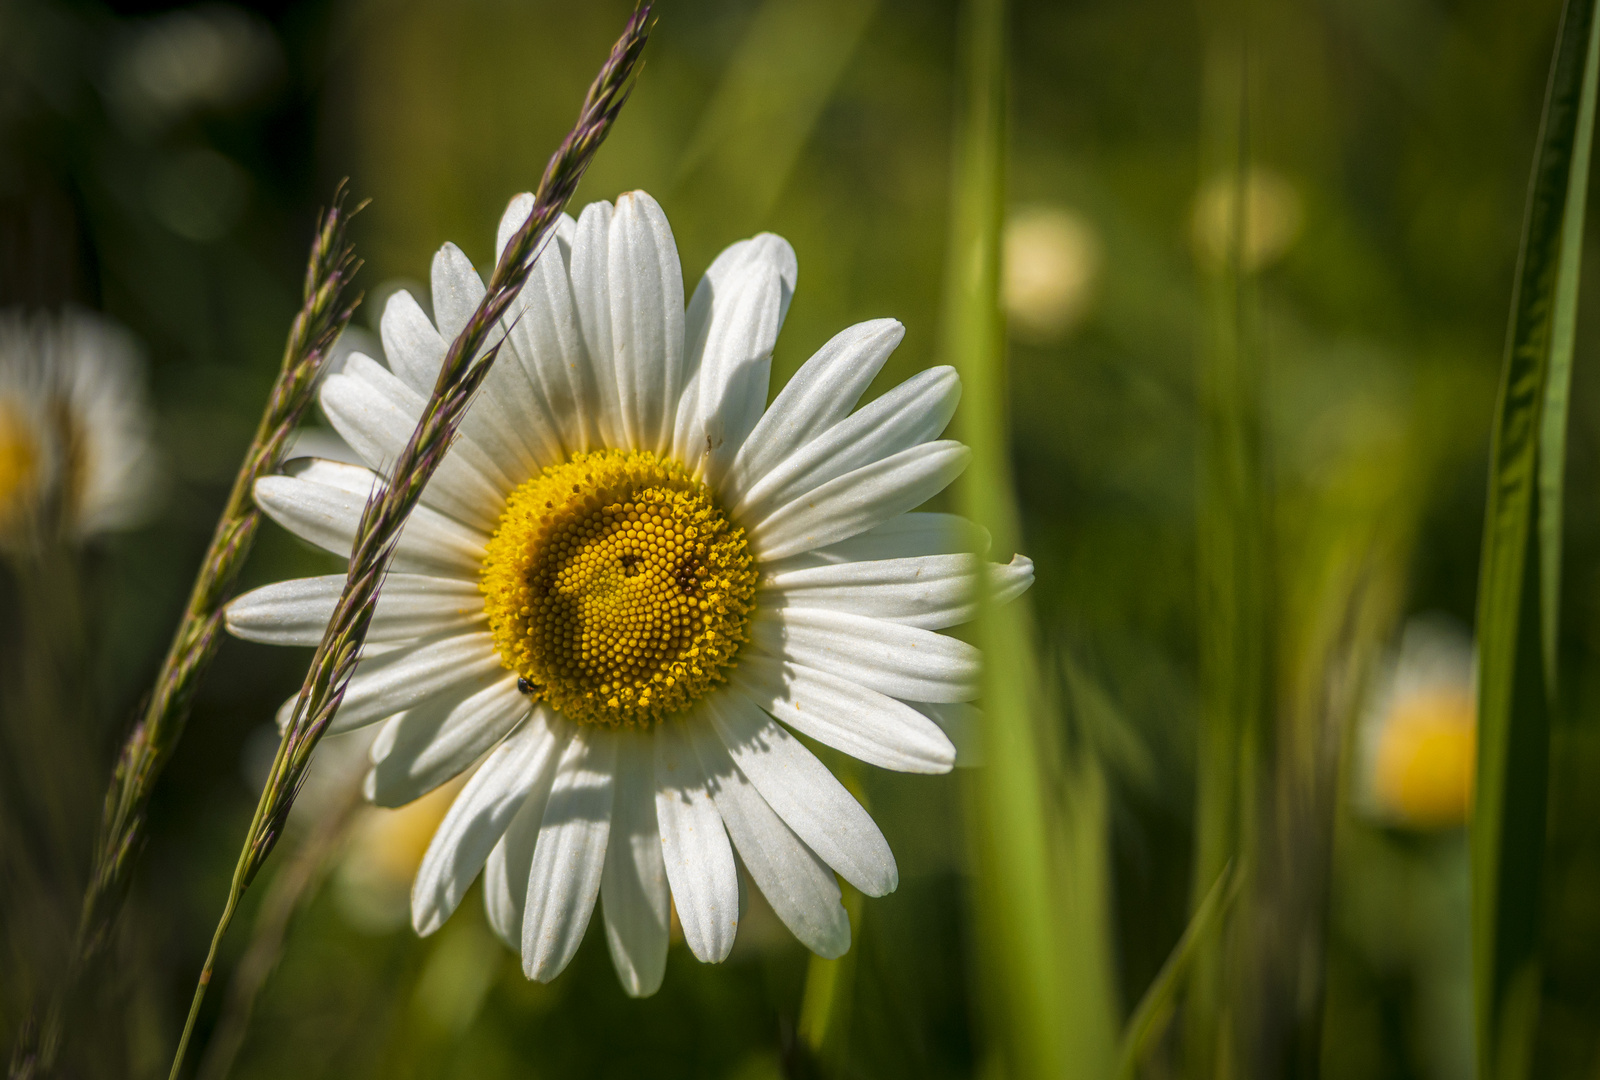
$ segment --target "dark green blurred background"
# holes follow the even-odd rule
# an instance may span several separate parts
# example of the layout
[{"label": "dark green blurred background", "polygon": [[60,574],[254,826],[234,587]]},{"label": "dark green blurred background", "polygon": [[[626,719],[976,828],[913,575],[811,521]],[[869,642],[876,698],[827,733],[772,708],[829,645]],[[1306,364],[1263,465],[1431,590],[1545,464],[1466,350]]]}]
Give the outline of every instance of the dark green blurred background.
[{"label": "dark green blurred background", "polygon": [[[146,343],[168,484],[157,522],[90,553],[95,733],[81,749],[99,776],[158,659],[277,366],[315,213],[342,176],[369,205],[355,224],[368,333],[394,283],[425,283],[432,251],[452,239],[484,268],[505,200],[533,186],[630,6],[615,2],[309,0],[246,7],[0,1],[0,303],[100,307]],[[1301,700],[1303,668],[1352,545],[1392,597],[1380,638],[1420,611],[1472,622],[1489,424],[1529,166],[1558,6],[1551,0],[1307,0],[1256,5],[1250,145],[1264,204],[1257,287],[1274,507],[1282,710]],[[1025,275],[1030,242],[1057,271],[1056,308],[1029,309],[1025,280],[1011,282],[1014,446],[1037,618],[1060,671],[1067,721],[1087,728],[1111,778],[1112,953],[1124,1009],[1136,1001],[1182,930],[1189,901],[1196,665],[1196,373],[1208,252],[1202,121],[1208,12],[1188,0],[1019,0],[1013,12],[1013,264]],[[938,361],[958,27],[956,4],[918,0],[665,0],[635,95],[580,190],[579,203],[649,189],[669,213],[690,283],[727,242],[768,229],[794,243],[802,278],[774,363],[775,384],[846,323],[893,315],[908,329],[878,388]],[[572,968],[548,988],[526,982],[471,900],[439,936],[421,941],[391,915],[415,835],[362,818],[290,934],[233,1071],[239,1077],[631,1076],[749,1078],[779,1076],[793,1038],[807,956],[784,932],[752,919],[728,964],[708,969],[675,947],[662,993],[643,1003],[624,998],[593,932]],[[202,691],[185,739],[164,780],[101,1031],[108,1074],[163,1075],[255,794],[251,777],[273,711],[302,675],[302,652],[228,642]],[[1341,810],[1329,919],[1324,1074],[1340,1078],[1470,1076],[1465,847],[1461,830],[1403,830]],[[865,906],[841,1076],[969,1076],[985,1071],[984,1006],[972,954],[960,777],[915,778],[861,771],[866,792],[902,867],[899,892]],[[1600,787],[1588,780],[1600,766],[1600,376],[1600,268],[1590,265],[1580,323],[1568,483],[1567,711],[1556,724],[1540,1076],[1600,1076]],[[268,525],[247,573],[247,585],[336,567]],[[23,978],[0,972],[0,1050],[21,1022]],[[251,906],[224,950],[223,980],[250,941]],[[225,1004],[213,993],[200,1041]],[[60,933],[15,921],[8,935]]]}]

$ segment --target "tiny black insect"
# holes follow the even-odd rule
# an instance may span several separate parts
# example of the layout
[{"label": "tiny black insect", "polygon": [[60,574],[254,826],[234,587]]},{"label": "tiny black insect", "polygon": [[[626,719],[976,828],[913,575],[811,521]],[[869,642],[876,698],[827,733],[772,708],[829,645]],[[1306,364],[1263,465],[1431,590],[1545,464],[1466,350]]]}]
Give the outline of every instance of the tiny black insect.
[{"label": "tiny black insect", "polygon": [[524,677],[519,676],[517,682],[517,688],[520,693],[531,696],[535,690],[535,686]]}]

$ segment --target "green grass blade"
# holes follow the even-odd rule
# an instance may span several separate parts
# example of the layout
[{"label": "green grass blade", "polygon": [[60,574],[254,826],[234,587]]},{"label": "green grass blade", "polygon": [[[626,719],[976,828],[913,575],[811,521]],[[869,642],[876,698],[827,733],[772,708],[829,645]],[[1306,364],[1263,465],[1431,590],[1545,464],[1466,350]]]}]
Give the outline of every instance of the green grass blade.
[{"label": "green grass blade", "polygon": [[[1505,367],[1496,412],[1479,592],[1479,758],[1472,838],[1473,947],[1479,1068],[1484,1077],[1517,1078],[1528,1076],[1539,1006],[1539,909],[1547,792],[1550,706],[1553,702],[1565,415],[1575,317],[1583,213],[1600,44],[1592,0],[1568,0],[1558,32],[1529,193],[1513,299]],[[1539,544],[1529,545],[1537,521]]]},{"label": "green grass blade", "polygon": [[[1200,458],[1197,568],[1199,579],[1200,704],[1197,771],[1196,844],[1191,894],[1196,909],[1230,861],[1240,876],[1248,876],[1261,747],[1269,709],[1269,588],[1271,569],[1263,443],[1261,362],[1251,334],[1249,274],[1244,258],[1248,173],[1246,70],[1241,27],[1231,26],[1219,31],[1208,57],[1202,122],[1207,132],[1207,175],[1229,175],[1233,190],[1227,259],[1208,280],[1207,326],[1200,359]],[[1185,1056],[1194,1077],[1229,1074],[1227,1024],[1241,1021],[1229,970],[1230,935],[1225,931],[1197,945],[1187,1003]]]},{"label": "green grass blade", "polygon": [[1135,1008],[1125,1027],[1116,1074],[1118,1080],[1136,1080],[1139,1065],[1143,1059],[1153,1038],[1158,1037],[1172,1015],[1176,996],[1202,944],[1214,937],[1222,919],[1237,893],[1233,864],[1229,863],[1201,900],[1178,942]]},{"label": "green grass blade", "polygon": [[1596,103],[1596,85],[1600,78],[1600,27],[1595,26],[1591,7],[1588,43],[1571,150],[1550,329],[1549,355],[1540,428],[1538,496],[1541,581],[1541,639],[1546,685],[1556,687],[1561,563],[1562,510],[1567,418],[1576,323],[1582,245]]},{"label": "green grass blade", "polygon": [[736,53],[705,111],[679,165],[675,185],[680,189],[690,182],[712,181],[725,203],[723,217],[738,230],[768,226],[769,217],[828,103],[834,96],[877,9],[879,0],[765,0],[753,15]]},{"label": "green grass blade", "polygon": [[[973,633],[986,658],[982,684],[984,767],[976,770],[968,802],[974,842],[974,892],[980,948],[988,992],[986,1013],[1007,1076],[1015,1080],[1103,1077],[1111,1070],[1114,1035],[1107,1021],[1115,1011],[1105,971],[1080,968],[1087,941],[1103,950],[1105,904],[1076,895],[1092,883],[1080,883],[1064,898],[1059,875],[1104,855],[1104,814],[1074,815],[1071,800],[1061,800],[1062,816],[1052,817],[1059,780],[1052,755],[1040,751],[1050,743],[1035,636],[1026,601],[991,606],[980,582],[980,613]],[[973,461],[955,492],[959,510],[992,531],[995,555],[1003,560],[1018,542],[1019,530],[1009,459],[1006,413],[1004,326],[999,305],[1000,239],[1004,213],[1006,91],[1005,0],[967,0],[962,35],[965,106],[956,138],[952,227],[947,269],[944,340],[947,357],[962,375],[964,394],[961,433],[973,451]]]}]

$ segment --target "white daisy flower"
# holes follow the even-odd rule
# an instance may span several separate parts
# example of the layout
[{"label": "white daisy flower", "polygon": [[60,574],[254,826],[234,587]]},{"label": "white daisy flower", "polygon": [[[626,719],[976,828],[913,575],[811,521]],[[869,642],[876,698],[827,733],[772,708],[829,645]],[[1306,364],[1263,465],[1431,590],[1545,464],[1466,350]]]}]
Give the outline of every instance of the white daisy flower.
[{"label": "white daisy flower", "polygon": [[[693,955],[709,963],[727,957],[740,920],[739,863],[801,943],[827,958],[845,952],[851,935],[834,873],[873,897],[897,887],[896,861],[875,822],[791,730],[875,765],[908,772],[947,772],[975,712],[979,658],[972,646],[937,631],[971,619],[983,533],[952,515],[909,512],[949,485],[969,458],[960,443],[939,439],[960,394],[952,368],[930,369],[852,412],[904,332],[893,319],[862,323],[839,334],[806,363],[767,408],[770,356],[798,276],[793,249],[770,233],[734,244],[715,260],[685,308],[679,260],[665,214],[638,191],[563,218],[507,322],[508,343],[403,534],[358,668],[329,732],[381,723],[366,793],[381,806],[409,803],[479,763],[435,834],[413,885],[412,922],[422,935],[438,929],[482,872],[489,921],[535,979],[552,980],[574,956],[599,897],[611,956],[627,993],[653,994],[663,978],[672,902]],[[324,412],[371,469],[319,461],[256,486],[263,511],[306,540],[347,556],[366,497],[409,437],[447,348],[485,292],[461,250],[446,244],[433,262],[433,321],[406,292],[389,300],[380,328],[389,368],[357,355],[322,390]],[[318,642],[344,582],[334,575],[269,585],[234,602],[227,623],[238,636],[281,645]],[[1031,584],[1029,561],[989,569],[1002,600]],[[501,248],[530,211],[530,195],[514,199],[498,231]]]},{"label": "white daisy flower", "polygon": [[127,331],[103,317],[74,308],[57,315],[26,315],[16,310],[0,314],[0,533],[8,544],[24,543],[43,515],[51,515],[76,539],[134,526],[147,517],[153,506],[155,471],[149,433],[150,422],[138,349]]}]

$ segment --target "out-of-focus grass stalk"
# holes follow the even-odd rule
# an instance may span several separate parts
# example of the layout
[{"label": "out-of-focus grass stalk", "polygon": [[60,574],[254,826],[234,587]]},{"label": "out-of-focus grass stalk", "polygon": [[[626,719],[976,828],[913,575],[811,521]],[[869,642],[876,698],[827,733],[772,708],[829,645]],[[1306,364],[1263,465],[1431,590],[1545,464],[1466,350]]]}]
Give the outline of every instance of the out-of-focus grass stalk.
[{"label": "out-of-focus grass stalk", "polygon": [[[1567,0],[1558,30],[1529,191],[1512,303],[1506,358],[1494,425],[1478,605],[1478,769],[1472,832],[1472,917],[1477,1045],[1480,1076],[1518,1079],[1529,1074],[1540,1001],[1540,912],[1551,712],[1555,708],[1562,484],[1566,413],[1600,49],[1594,0]],[[1528,542],[1537,522],[1538,544]]]},{"label": "out-of-focus grass stalk", "polygon": [[172,1080],[179,1076],[221,942],[243,894],[279,839],[314,751],[338,707],[358,661],[370,621],[401,530],[426,485],[449,450],[469,404],[494,363],[503,339],[489,346],[489,338],[509,312],[549,234],[628,97],[650,26],[650,6],[637,7],[589,90],[576,123],[552,157],[538,187],[529,217],[506,244],[475,313],[449,347],[432,393],[409,440],[392,467],[389,480],[371,495],[357,528],[344,589],[309,668],[258,803],[200,976],[171,1070]]},{"label": "out-of-focus grass stalk", "polygon": [[322,216],[311,246],[300,310],[292,324],[280,371],[202,562],[186,608],[141,715],[122,746],[107,793],[65,982],[46,1017],[36,1064],[42,1074],[54,1070],[62,1029],[80,984],[106,943],[123,903],[144,832],[145,816],[155,784],[181,738],[193,696],[220,642],[224,606],[253,543],[261,516],[250,495],[256,480],[278,468],[289,438],[311,401],[333,345],[360,299],[347,300],[346,289],[359,266],[345,237],[348,218],[342,186]]},{"label": "out-of-focus grass stalk", "polygon": [[793,173],[795,164],[844,73],[879,5],[877,0],[765,0],[752,16],[733,59],[704,112],[677,168],[676,187],[701,177],[713,179],[728,204],[721,216],[756,227],[764,222]]},{"label": "out-of-focus grass stalk", "polygon": [[813,1063],[821,1066],[829,1076],[844,1072],[843,1063],[849,1036],[849,1023],[853,1008],[856,959],[859,951],[863,905],[862,893],[841,881],[842,900],[851,925],[852,947],[840,957],[829,959],[813,955],[809,960],[797,1028],[798,1040]]},{"label": "out-of-focus grass stalk", "polygon": [[244,1043],[260,990],[280,960],[292,919],[315,897],[331,861],[348,838],[351,825],[362,802],[359,770],[353,775],[333,805],[312,824],[290,858],[273,876],[253,923],[249,944],[228,984],[222,1015],[207,1045],[197,1073],[199,1080],[226,1080]]},{"label": "out-of-focus grass stalk", "polygon": [[[1246,885],[1242,902],[1247,905],[1256,807],[1269,703],[1268,617],[1271,569],[1262,429],[1263,372],[1251,331],[1249,273],[1244,257],[1248,219],[1248,84],[1242,27],[1235,25],[1221,31],[1209,51],[1203,96],[1204,177],[1227,174],[1231,179],[1227,257],[1208,283],[1210,296],[1199,370],[1200,426],[1198,543],[1200,694],[1197,766],[1196,842],[1192,894],[1196,911],[1230,862]],[[1232,1074],[1239,973],[1230,970],[1231,935],[1226,924],[1221,934],[1207,936],[1197,947],[1186,1005],[1186,1060],[1191,1077]]]},{"label": "out-of-focus grass stalk", "polygon": [[[968,800],[974,841],[974,894],[989,1003],[986,1011],[1008,1076],[1016,1079],[1108,1076],[1114,1052],[1114,1005],[1108,977],[1095,958],[1074,952],[1087,941],[1103,949],[1107,928],[1078,922],[1104,915],[1104,904],[1079,904],[1059,886],[1086,866],[1100,886],[1105,872],[1090,865],[1104,856],[1104,837],[1091,822],[1053,820],[1051,813],[1070,814],[1076,802],[1058,798],[1060,765],[1045,749],[1053,744],[1027,599],[1003,606],[992,605],[981,578],[975,637],[985,656],[982,690],[984,766],[975,770]],[[999,305],[999,266],[1006,148],[1007,24],[1005,0],[967,0],[964,13],[961,88],[964,100],[955,143],[952,228],[948,257],[943,331],[946,354],[963,379],[962,433],[974,457],[955,493],[960,511],[992,531],[996,552],[1012,551],[1020,537],[1007,438],[1004,322]]]},{"label": "out-of-focus grass stalk", "polygon": [[[841,880],[841,899],[851,927],[851,947],[841,956],[830,960],[813,954],[809,959],[796,1028],[798,1060],[785,1064],[792,1066],[786,1075],[807,1076],[819,1074],[826,1076],[845,1075],[848,1071],[848,1044],[854,1000],[856,961],[861,945],[864,898],[860,892]],[[842,755],[833,755],[831,766],[837,776],[858,802],[870,812],[871,804],[853,762]]]},{"label": "out-of-focus grass stalk", "polygon": [[1137,1080],[1139,1067],[1154,1040],[1158,1039],[1172,1015],[1177,994],[1188,975],[1190,968],[1201,945],[1216,934],[1223,918],[1236,895],[1237,880],[1230,862],[1201,900],[1178,942],[1127,1021],[1120,1046],[1116,1077],[1120,1080]]}]

